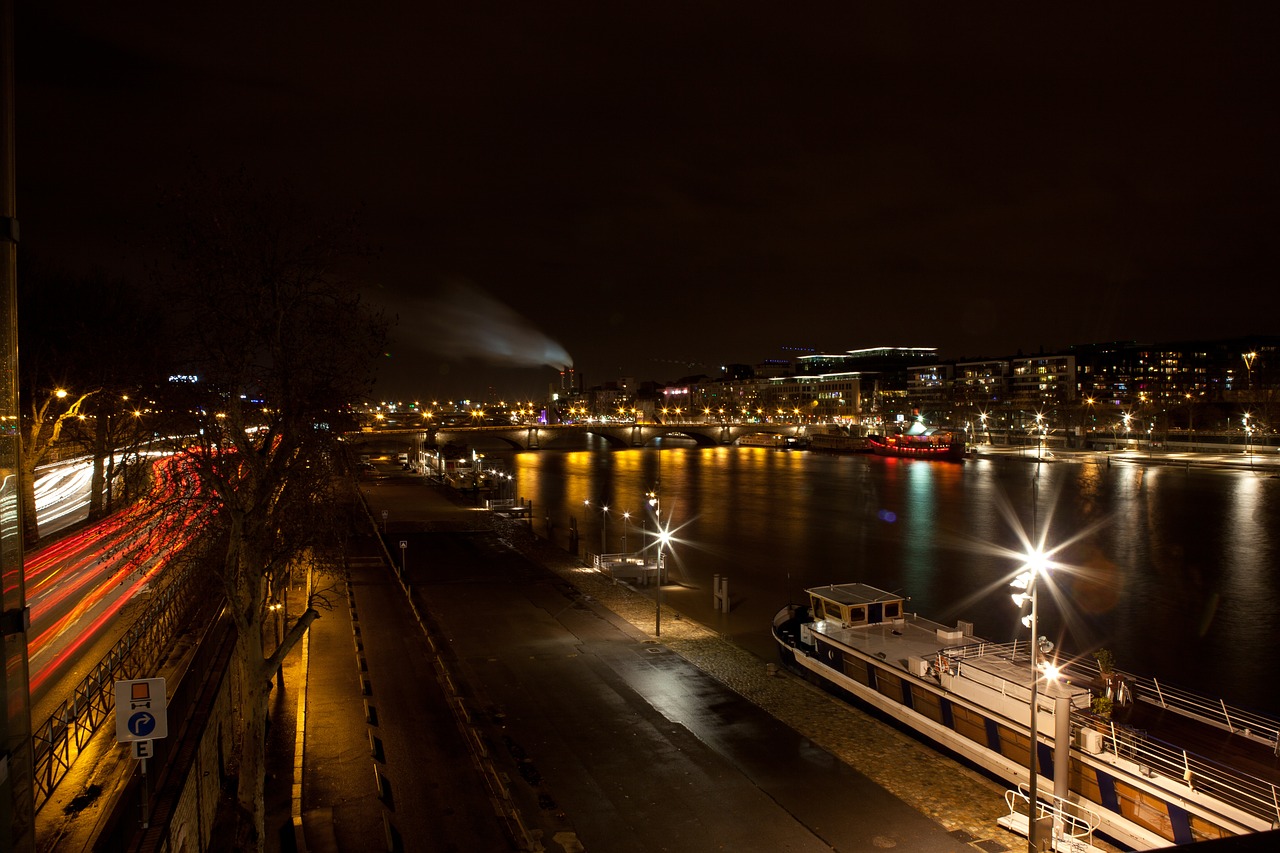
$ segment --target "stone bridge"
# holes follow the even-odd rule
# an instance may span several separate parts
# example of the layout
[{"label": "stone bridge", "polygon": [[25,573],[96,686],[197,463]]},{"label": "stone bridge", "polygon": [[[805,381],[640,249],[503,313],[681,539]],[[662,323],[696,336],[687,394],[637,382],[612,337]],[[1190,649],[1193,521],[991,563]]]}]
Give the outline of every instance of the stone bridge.
[{"label": "stone bridge", "polygon": [[700,446],[718,446],[734,444],[741,436],[759,434],[795,437],[804,433],[803,425],[763,423],[690,424],[646,424],[594,424],[440,427],[433,430],[382,430],[345,436],[352,445],[385,443],[388,439],[412,445],[417,441],[438,446],[451,442],[467,443],[479,437],[501,441],[518,450],[534,450],[552,447],[570,437],[575,437],[574,445],[578,446],[582,436],[596,436],[617,447],[642,447],[662,437],[685,437],[693,440]]}]

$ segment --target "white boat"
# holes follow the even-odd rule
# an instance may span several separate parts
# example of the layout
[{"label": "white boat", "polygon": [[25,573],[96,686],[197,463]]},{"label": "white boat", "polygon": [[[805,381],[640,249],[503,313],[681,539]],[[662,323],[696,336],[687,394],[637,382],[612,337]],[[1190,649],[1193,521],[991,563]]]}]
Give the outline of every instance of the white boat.
[{"label": "white boat", "polygon": [[[1087,850],[1096,834],[1131,849],[1153,849],[1269,830],[1280,824],[1280,722],[1116,670],[1105,679],[1092,659],[1060,662],[1060,678],[1041,682],[1037,704],[1038,824],[1051,833],[1057,850]],[[1032,672],[1029,643],[993,643],[974,636],[969,622],[951,628],[906,611],[908,598],[857,582],[807,589],[809,603],[789,605],[775,616],[773,630],[784,663],[839,695],[866,704],[1011,786],[1007,796],[1010,814],[999,822],[1024,835],[1027,830]],[[1117,709],[1110,719],[1094,713],[1094,699],[1110,693]]]}]

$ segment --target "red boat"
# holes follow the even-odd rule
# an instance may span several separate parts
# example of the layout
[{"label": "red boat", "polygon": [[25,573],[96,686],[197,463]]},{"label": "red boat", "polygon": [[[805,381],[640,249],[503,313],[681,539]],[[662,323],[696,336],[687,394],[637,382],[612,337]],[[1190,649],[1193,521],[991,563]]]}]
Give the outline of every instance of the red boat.
[{"label": "red boat", "polygon": [[965,441],[962,435],[944,429],[928,428],[919,422],[914,422],[906,431],[886,436],[874,435],[868,436],[868,442],[872,451],[878,455],[939,460],[961,461],[965,454]]}]

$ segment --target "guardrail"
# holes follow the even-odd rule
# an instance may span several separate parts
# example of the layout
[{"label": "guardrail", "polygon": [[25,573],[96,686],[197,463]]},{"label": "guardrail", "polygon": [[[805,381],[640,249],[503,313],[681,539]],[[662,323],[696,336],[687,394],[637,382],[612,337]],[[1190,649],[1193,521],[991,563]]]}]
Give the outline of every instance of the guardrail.
[{"label": "guardrail", "polygon": [[33,771],[35,787],[35,810],[39,811],[67,773],[98,728],[114,711],[114,681],[150,675],[164,658],[178,629],[186,626],[207,596],[202,595],[212,576],[197,563],[191,562],[183,565],[168,583],[157,592],[148,607],[126,633],[77,686],[69,699],[63,701],[50,717],[33,732]]}]

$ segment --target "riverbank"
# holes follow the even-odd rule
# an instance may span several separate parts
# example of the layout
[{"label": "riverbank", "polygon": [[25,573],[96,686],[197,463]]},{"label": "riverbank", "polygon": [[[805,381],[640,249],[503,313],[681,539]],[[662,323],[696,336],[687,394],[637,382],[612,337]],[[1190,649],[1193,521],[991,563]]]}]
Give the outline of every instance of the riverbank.
[{"label": "riverbank", "polygon": [[1079,450],[1056,447],[1049,447],[1038,450],[1035,446],[1010,446],[981,444],[970,446],[969,453],[972,458],[1009,458],[1034,463],[1048,463],[1061,462],[1107,466],[1115,464],[1250,471],[1270,476],[1280,475],[1280,452],[1270,451],[1246,453],[1242,451],[1228,452],[1185,451],[1162,448],[1152,448],[1113,450]]},{"label": "riverbank", "polygon": [[712,630],[665,606],[662,611],[661,638],[655,637],[655,600],[624,584],[616,583],[556,546],[532,534],[526,524],[493,517],[493,527],[511,547],[555,574],[638,630],[685,659],[943,827],[957,839],[987,851],[1016,850],[1027,841],[999,827],[995,821],[1006,812],[1005,787],[924,744],[891,725],[835,699],[809,683],[768,663]]}]

